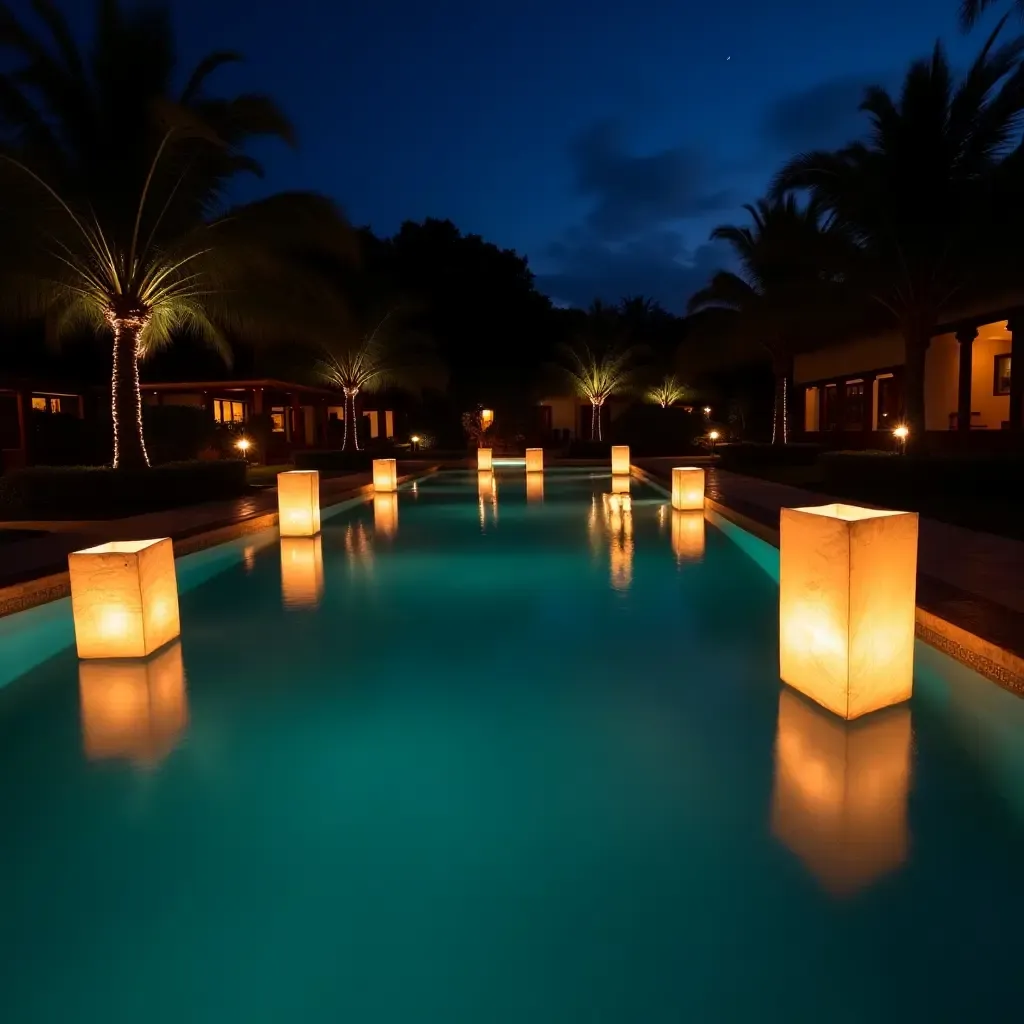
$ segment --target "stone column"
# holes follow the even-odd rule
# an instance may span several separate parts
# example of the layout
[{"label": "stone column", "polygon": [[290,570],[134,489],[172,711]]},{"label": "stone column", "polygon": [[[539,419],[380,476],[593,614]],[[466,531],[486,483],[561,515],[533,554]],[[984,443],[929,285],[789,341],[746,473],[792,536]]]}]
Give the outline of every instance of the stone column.
[{"label": "stone column", "polygon": [[959,359],[957,425],[958,431],[964,434],[970,433],[972,404],[972,366],[973,344],[978,332],[975,326],[961,327],[956,333],[956,338],[959,344]]},{"label": "stone column", "polygon": [[1009,429],[1017,431],[1024,429],[1024,316],[1018,314],[1009,318],[1007,328],[1011,336],[1011,367],[1009,409]]}]

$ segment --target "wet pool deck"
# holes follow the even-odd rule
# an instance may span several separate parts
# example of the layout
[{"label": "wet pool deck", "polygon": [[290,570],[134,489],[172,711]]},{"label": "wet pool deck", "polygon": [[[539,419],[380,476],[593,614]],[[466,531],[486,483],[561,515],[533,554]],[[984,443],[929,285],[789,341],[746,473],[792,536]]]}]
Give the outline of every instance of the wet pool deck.
[{"label": "wet pool deck", "polygon": [[[920,637],[1007,688],[1024,695],[1024,542],[963,528],[921,517],[919,531],[919,553],[917,630]],[[825,504],[838,499],[790,486],[710,467],[707,479],[707,496],[722,513],[777,546],[780,508]],[[671,479],[671,468],[686,460],[660,459],[641,459],[635,464],[666,485]]]}]

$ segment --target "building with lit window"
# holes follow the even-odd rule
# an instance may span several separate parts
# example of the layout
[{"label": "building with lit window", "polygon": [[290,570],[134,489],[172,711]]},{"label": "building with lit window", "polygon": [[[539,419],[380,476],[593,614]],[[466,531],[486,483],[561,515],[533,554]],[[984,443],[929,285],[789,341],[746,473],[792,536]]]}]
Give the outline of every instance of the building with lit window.
[{"label": "building with lit window", "polygon": [[62,415],[82,419],[86,413],[86,395],[84,389],[62,382],[39,379],[0,378],[0,470],[25,466],[30,460],[30,438],[33,415]]}]

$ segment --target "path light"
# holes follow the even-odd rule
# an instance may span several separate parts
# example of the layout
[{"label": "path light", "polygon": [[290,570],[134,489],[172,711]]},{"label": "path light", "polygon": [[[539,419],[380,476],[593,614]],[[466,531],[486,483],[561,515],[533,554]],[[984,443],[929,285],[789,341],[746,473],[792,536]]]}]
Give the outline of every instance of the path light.
[{"label": "path light", "polygon": [[373,484],[375,492],[393,492],[398,489],[397,474],[397,461],[393,458],[388,459],[373,459]]},{"label": "path light", "polygon": [[617,475],[612,477],[612,493],[630,493],[631,485],[631,479],[629,475]]},{"label": "path light", "polygon": [[179,608],[172,541],[168,538],[150,540],[112,542],[71,553],[68,558],[73,616],[79,658],[139,658],[147,656],[180,634]]},{"label": "path light", "polygon": [[243,456],[246,456],[252,446],[252,442],[246,437],[240,437],[235,443],[235,447],[241,452]]},{"label": "path light", "polygon": [[282,599],[286,609],[318,607],[324,591],[322,545],[320,534],[313,537],[282,537],[280,545],[282,583]]},{"label": "path light", "polygon": [[909,434],[909,428],[905,425],[897,425],[893,430],[893,435],[896,440],[898,449],[901,453],[905,451],[907,441]]},{"label": "path light", "polygon": [[525,453],[526,457],[526,470],[528,473],[535,472],[542,472],[544,468],[544,453],[543,448],[527,448]]},{"label": "path light", "polygon": [[685,510],[673,509],[671,531],[672,549],[678,561],[695,561],[703,558],[705,551],[705,525],[703,510]]},{"label": "path light", "polygon": [[478,471],[490,471],[492,468],[492,448],[478,448]]},{"label": "path light", "polygon": [[544,498],[544,473],[529,473],[526,479],[526,494],[528,502],[543,502]]},{"label": "path light", "polygon": [[856,723],[842,722],[792,691],[783,688],[779,697],[771,819],[772,833],[799,857],[827,892],[839,897],[850,895],[905,862],[908,846],[907,812],[911,756],[911,716],[908,704],[892,708]]},{"label": "path light", "polygon": [[375,494],[373,499],[375,532],[381,536],[391,538],[397,533],[399,512],[397,492]]},{"label": "path light", "polygon": [[84,661],[79,663],[79,692],[82,738],[85,757],[90,760],[125,759],[141,765],[153,766],[172,750],[188,725],[188,703],[181,645],[177,641],[149,659],[117,662],[103,661]]},{"label": "path light", "polygon": [[714,449],[716,444],[720,437],[720,433],[716,430],[709,431],[708,437],[711,442],[711,446],[712,450]]},{"label": "path light", "polygon": [[618,445],[611,448],[611,453],[612,471],[613,475],[630,474],[630,451],[629,446],[623,445]]},{"label": "path light", "polygon": [[696,510],[704,508],[705,500],[705,473],[702,467],[677,467],[672,469],[672,507],[677,510]]},{"label": "path light", "polygon": [[912,690],[918,526],[917,513],[869,509],[842,504],[780,510],[780,675],[783,680],[844,719],[851,719],[910,698]]},{"label": "path light", "polygon": [[279,528],[280,536],[313,536],[320,532],[319,472],[315,470],[281,472],[278,476]]}]

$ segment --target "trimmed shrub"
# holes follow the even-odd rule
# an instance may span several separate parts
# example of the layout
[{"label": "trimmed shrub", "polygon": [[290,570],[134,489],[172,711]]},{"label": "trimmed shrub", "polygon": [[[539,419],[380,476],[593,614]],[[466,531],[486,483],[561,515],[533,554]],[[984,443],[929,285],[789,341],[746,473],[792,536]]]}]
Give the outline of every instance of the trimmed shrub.
[{"label": "trimmed shrub", "polygon": [[609,424],[607,434],[612,444],[629,444],[632,455],[643,457],[692,454],[699,450],[693,440],[707,431],[708,427],[701,413],[688,412],[683,407],[663,408],[656,405],[637,403],[626,409]]},{"label": "trimmed shrub", "polygon": [[293,454],[293,462],[296,469],[307,470],[317,470],[323,473],[367,472],[371,470],[374,457],[392,457],[391,453],[365,451],[346,451],[340,450],[296,450]]},{"label": "trimmed shrub", "polygon": [[38,466],[15,470],[0,477],[0,519],[96,519],[115,518],[163,509],[238,496],[246,492],[246,464],[241,459],[215,461],[171,463],[145,470],[115,470],[109,467],[72,467]]},{"label": "trimmed shrub", "polygon": [[584,440],[575,440],[568,446],[567,457],[577,459],[597,459],[610,460],[611,445],[609,442]]},{"label": "trimmed shrub", "polygon": [[181,462],[197,459],[204,449],[220,447],[217,442],[217,426],[209,412],[204,408],[180,405],[143,405],[143,422],[146,446],[151,460],[154,464]]},{"label": "trimmed shrub", "polygon": [[734,469],[738,471],[765,466],[809,466],[814,464],[823,451],[822,445],[811,443],[797,443],[781,445],[747,442],[719,443],[714,450],[719,457],[719,465],[724,469]]}]

